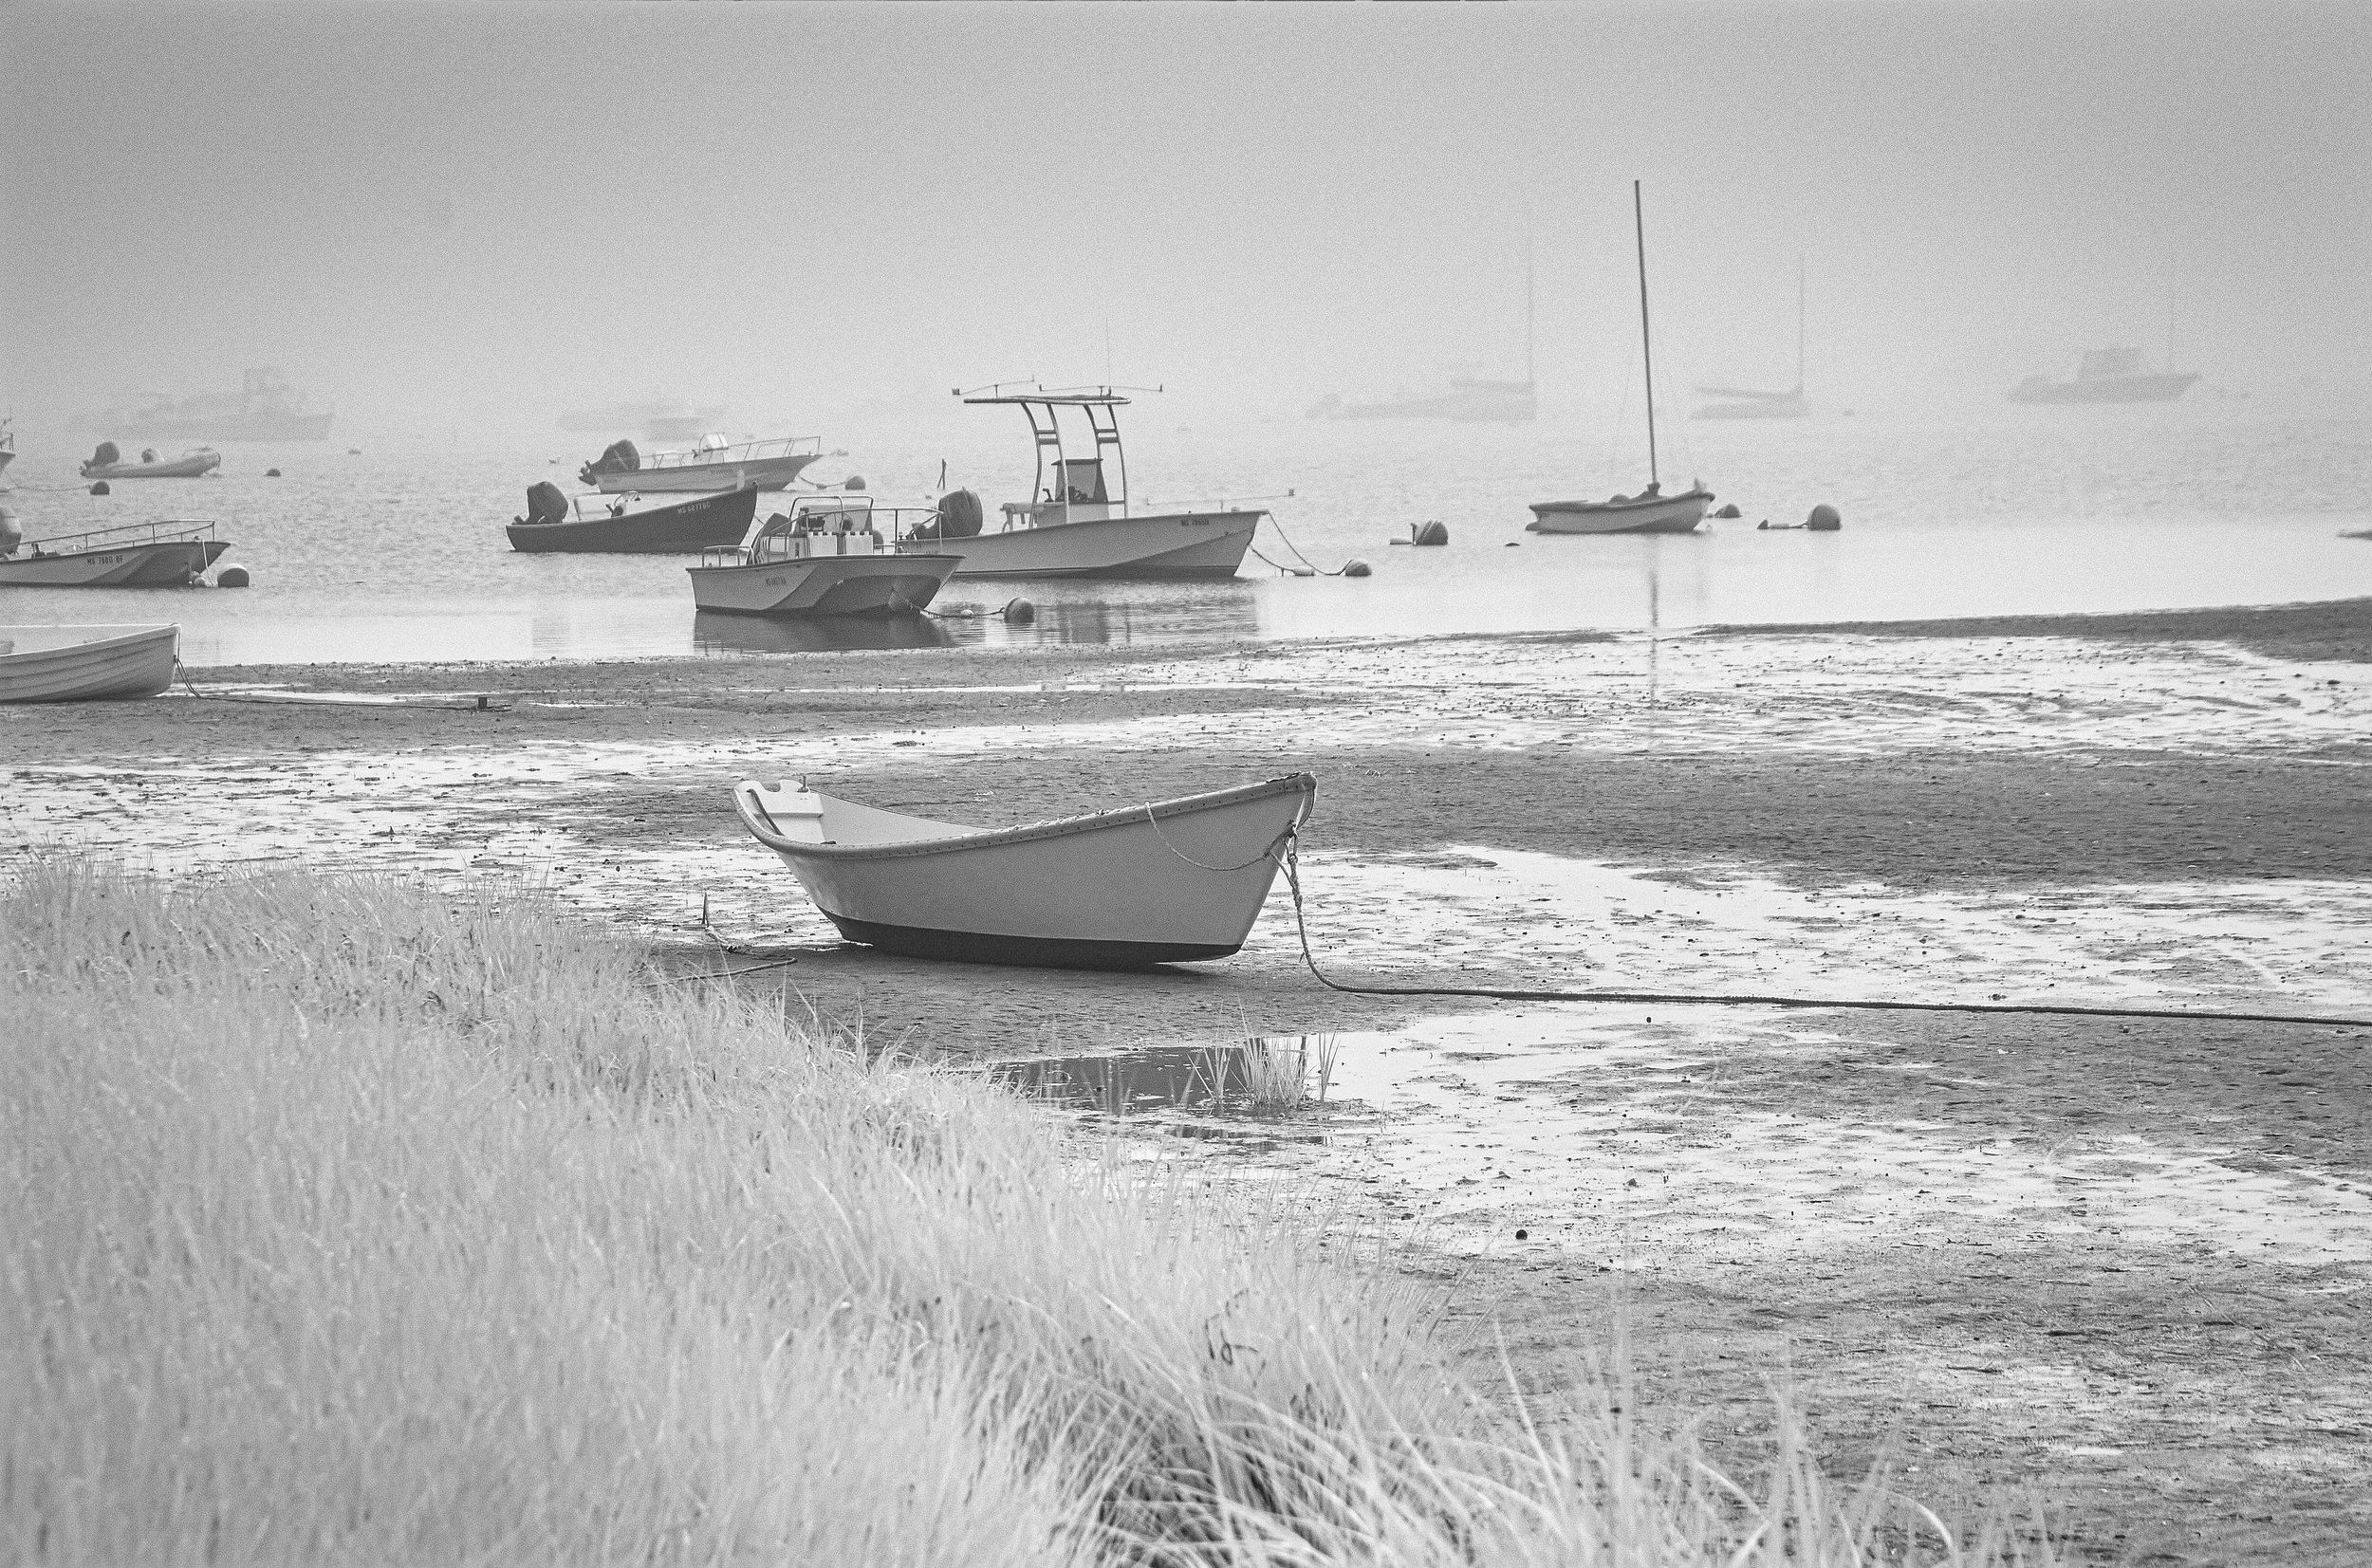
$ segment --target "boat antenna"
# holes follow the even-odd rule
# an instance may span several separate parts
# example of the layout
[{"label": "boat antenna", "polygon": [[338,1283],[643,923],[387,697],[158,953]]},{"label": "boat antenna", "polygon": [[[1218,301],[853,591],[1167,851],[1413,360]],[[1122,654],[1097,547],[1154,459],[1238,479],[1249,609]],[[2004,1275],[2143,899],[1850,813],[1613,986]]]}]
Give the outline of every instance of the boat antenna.
[{"label": "boat antenna", "polygon": [[1635,223],[1640,303],[1643,365],[1646,390],[1647,420],[1651,470],[1651,485],[1659,488],[1659,476],[1657,466],[1652,362],[1652,348],[1650,340],[1648,292],[1643,244],[1643,210],[1640,181],[1634,180]]}]

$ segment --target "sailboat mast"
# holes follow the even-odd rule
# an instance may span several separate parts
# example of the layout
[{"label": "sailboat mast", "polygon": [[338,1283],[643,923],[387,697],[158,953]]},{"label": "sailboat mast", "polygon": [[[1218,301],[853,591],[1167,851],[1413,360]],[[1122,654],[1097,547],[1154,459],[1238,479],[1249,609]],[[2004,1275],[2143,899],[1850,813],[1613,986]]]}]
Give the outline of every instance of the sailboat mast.
[{"label": "sailboat mast", "polygon": [[1651,484],[1660,487],[1657,463],[1651,341],[1650,337],[1648,293],[1644,255],[1643,228],[1643,209],[1640,181],[1634,180],[1635,224],[1640,288],[1642,341],[1642,354],[1647,397],[1647,425],[1650,450]]},{"label": "sailboat mast", "polygon": [[1535,354],[1535,312],[1534,260],[1532,236],[1528,232],[1527,239],[1527,369],[1526,381],[1528,389],[1536,389]]},{"label": "sailboat mast", "polygon": [[1805,305],[1806,298],[1805,276],[1805,254],[1799,250],[1798,260],[1799,285],[1798,337],[1798,373],[1795,385],[1796,394],[1801,397],[1805,383]]}]

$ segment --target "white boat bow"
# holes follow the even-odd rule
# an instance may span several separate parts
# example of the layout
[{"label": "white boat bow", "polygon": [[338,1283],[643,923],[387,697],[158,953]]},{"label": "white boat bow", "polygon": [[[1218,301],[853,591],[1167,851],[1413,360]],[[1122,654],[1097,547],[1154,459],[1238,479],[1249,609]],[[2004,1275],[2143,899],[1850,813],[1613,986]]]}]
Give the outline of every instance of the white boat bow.
[{"label": "white boat bow", "polygon": [[1249,785],[998,830],[903,816],[790,785],[745,779],[733,788],[734,806],[751,834],[782,858],[845,939],[924,958],[1071,968],[1121,968],[1226,957],[1239,950],[1270,889],[1284,847],[1314,805],[1315,777],[1295,773]]}]

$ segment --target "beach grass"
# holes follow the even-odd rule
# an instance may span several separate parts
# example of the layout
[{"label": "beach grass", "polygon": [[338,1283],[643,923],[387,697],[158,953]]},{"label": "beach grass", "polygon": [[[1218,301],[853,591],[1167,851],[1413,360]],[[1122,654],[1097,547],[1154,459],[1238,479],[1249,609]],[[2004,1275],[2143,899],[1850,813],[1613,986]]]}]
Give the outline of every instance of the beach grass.
[{"label": "beach grass", "polygon": [[1735,1484],[1606,1379],[1553,1412],[1455,1381],[1419,1286],[1361,1261],[1288,1198],[1254,1200],[1084,1154],[1060,1116],[953,1073],[824,1042],[730,985],[659,981],[633,950],[514,885],[458,892],[375,877],[282,873],[175,881],[68,858],[23,864],[1,888],[0,1103],[0,1557],[40,1563],[700,1563],[744,1560],[832,1564],[1814,1564],[2007,1561],[2019,1532],[1956,1541],[1880,1475],[1834,1484],[1782,1415],[1769,1472]]}]

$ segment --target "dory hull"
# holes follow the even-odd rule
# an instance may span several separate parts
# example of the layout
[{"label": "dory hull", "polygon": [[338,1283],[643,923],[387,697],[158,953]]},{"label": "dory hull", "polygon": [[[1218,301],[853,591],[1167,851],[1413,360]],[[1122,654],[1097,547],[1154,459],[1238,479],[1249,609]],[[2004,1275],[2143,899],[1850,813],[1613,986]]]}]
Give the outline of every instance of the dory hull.
[{"label": "dory hull", "polygon": [[0,558],[0,585],[60,587],[129,587],[186,585],[230,547],[228,543],[210,540],[178,540],[36,557]]},{"label": "dory hull", "polygon": [[1106,518],[988,532],[951,542],[964,556],[957,577],[1025,579],[1077,578],[1154,581],[1226,580],[1234,577],[1250,545],[1262,511],[1228,511]]},{"label": "dory hull", "polygon": [[175,672],[178,629],[176,625],[147,626],[0,626],[0,704],[144,697],[167,690]]},{"label": "dory hull", "polygon": [[179,478],[203,476],[219,466],[222,461],[218,453],[208,452],[154,463],[118,463],[102,465],[84,464],[80,470],[82,476],[90,479]]},{"label": "dory hull", "polygon": [[959,556],[877,553],[864,555],[821,556],[755,564],[689,567],[695,605],[699,611],[770,616],[817,617],[887,615],[918,611],[927,606],[955,568]]},{"label": "dory hull", "polygon": [[751,489],[698,497],[614,518],[602,516],[554,523],[508,525],[508,535],[513,549],[528,553],[687,553],[736,544],[754,517],[759,491]]},{"label": "dory hull", "polygon": [[676,464],[594,474],[595,485],[602,493],[678,493],[726,491],[746,489],[771,491],[785,489],[806,467],[817,460],[817,453],[792,453],[775,456],[709,464]]},{"label": "dory hull", "polygon": [[1676,496],[1627,502],[1561,502],[1533,504],[1534,520],[1526,530],[1552,534],[1683,533],[1694,531],[1700,524],[1707,507],[1714,497],[1709,492],[1695,490]]},{"label": "dory hull", "polygon": [[[1277,869],[1271,851],[1306,817],[1314,799],[1315,778],[1303,774],[1223,791],[996,832],[902,819],[917,834],[946,835],[887,843],[797,842],[778,833],[765,802],[785,798],[746,782],[735,789],[736,805],[752,833],[782,858],[845,938],[906,956],[1062,968],[1125,968],[1227,957],[1239,950],[1269,891]],[[826,800],[824,820],[829,832],[843,803]],[[859,827],[889,816],[858,807]]]}]

